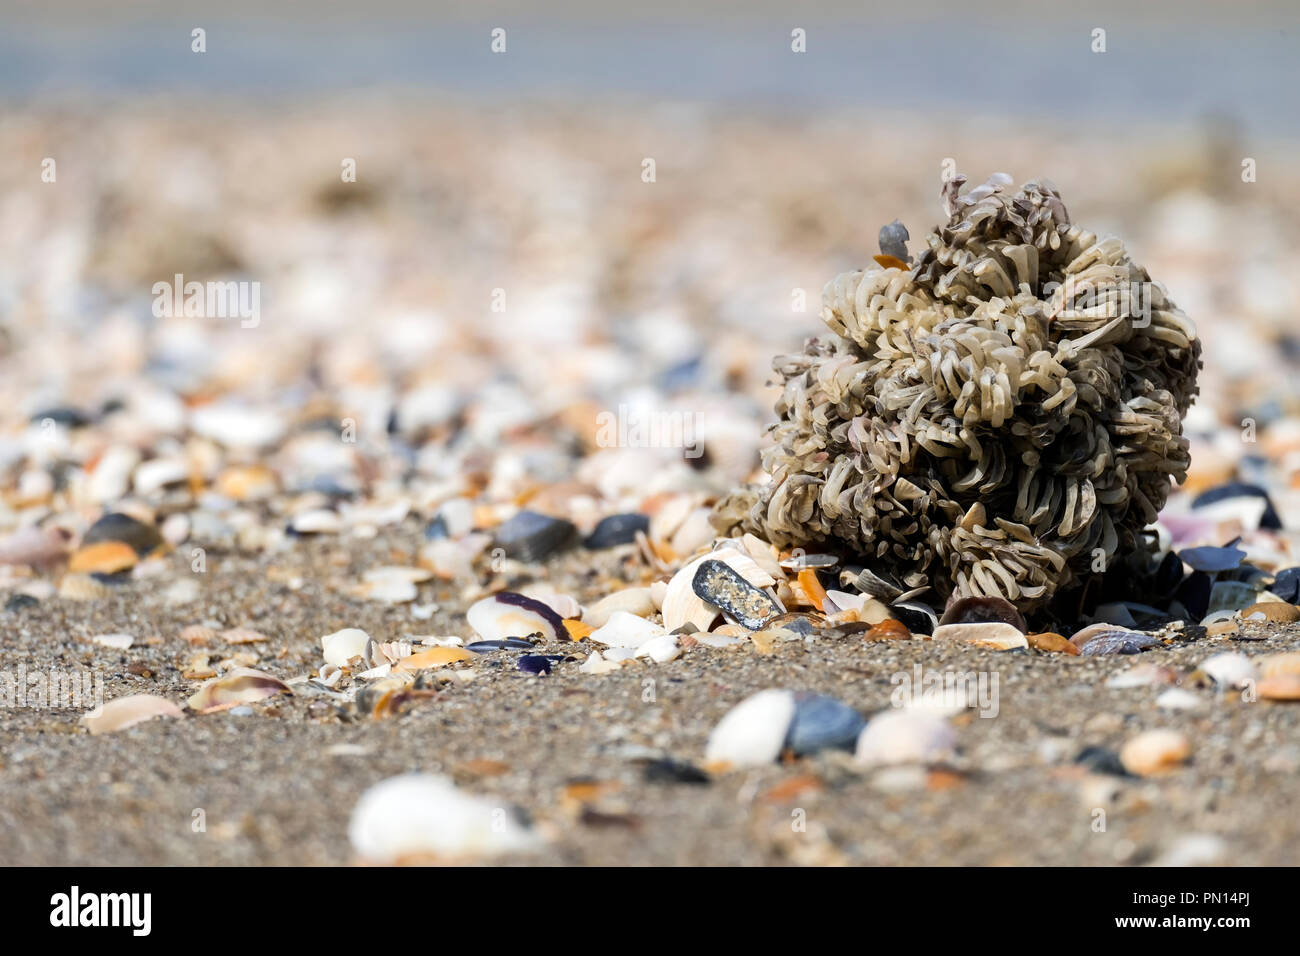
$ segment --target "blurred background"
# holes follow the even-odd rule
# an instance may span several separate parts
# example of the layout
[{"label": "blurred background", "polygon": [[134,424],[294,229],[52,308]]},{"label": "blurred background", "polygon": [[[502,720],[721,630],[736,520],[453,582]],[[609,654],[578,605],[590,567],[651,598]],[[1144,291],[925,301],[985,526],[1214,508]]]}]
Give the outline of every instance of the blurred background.
[{"label": "blurred background", "polygon": [[[1035,3],[817,4],[664,2],[618,10],[594,2],[367,3],[128,3],[4,2],[0,64],[0,465],[12,490],[43,460],[29,436],[31,421],[53,409],[103,426],[57,453],[82,465],[123,442],[152,457],[188,448],[192,410],[215,403],[246,414],[217,442],[267,453],[307,419],[355,418],[371,467],[317,451],[293,458],[294,481],[361,487],[395,474],[448,478],[509,444],[520,453],[486,471],[509,492],[515,480],[555,481],[572,475],[598,410],[627,406],[693,412],[709,452],[707,481],[720,489],[753,473],[761,426],[771,418],[770,357],[819,332],[820,288],[839,272],[869,262],[880,225],[901,216],[917,245],[942,215],[936,194],[945,160],[977,182],[996,170],[1057,183],[1075,220],[1101,234],[1116,233],[1197,324],[1207,344],[1202,400],[1187,424],[1195,440],[1193,489],[1238,477],[1265,481],[1287,500],[1300,469],[1299,270],[1296,74],[1299,9],[1292,3],[1082,3],[1059,9]],[[156,281],[258,282],[260,322],[153,314]],[[611,481],[608,494],[644,494],[654,468]],[[687,468],[670,448],[658,464]],[[1259,429],[1243,442],[1244,418]]]}]

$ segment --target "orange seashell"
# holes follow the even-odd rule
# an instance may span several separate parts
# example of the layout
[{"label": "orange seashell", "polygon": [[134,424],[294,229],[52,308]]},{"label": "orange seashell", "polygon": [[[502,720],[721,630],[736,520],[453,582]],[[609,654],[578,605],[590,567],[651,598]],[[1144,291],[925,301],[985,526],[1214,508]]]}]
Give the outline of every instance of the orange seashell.
[{"label": "orange seashell", "polygon": [[1300,652],[1286,652],[1267,655],[1258,659],[1257,664],[1261,678],[1270,678],[1288,675],[1300,676]]},{"label": "orange seashell", "polygon": [[1259,682],[1256,688],[1259,697],[1266,700],[1281,701],[1300,701],[1300,674],[1290,673],[1280,673],[1273,676],[1267,677]]},{"label": "orange seashell", "polygon": [[241,502],[265,499],[275,494],[279,487],[278,477],[271,469],[258,465],[230,466],[219,475],[215,484],[215,490],[223,496]]},{"label": "orange seashell", "polygon": [[502,775],[510,771],[510,765],[503,761],[487,758],[479,758],[468,761],[456,768],[458,772],[474,777],[489,777]]},{"label": "orange seashell", "polygon": [[820,612],[824,610],[824,603],[827,596],[825,591],[820,582],[814,569],[805,569],[798,573],[797,580],[805,595]]},{"label": "orange seashell", "polygon": [[1077,656],[1080,652],[1076,646],[1061,635],[1053,632],[1027,634],[1026,639],[1031,647],[1043,651]]},{"label": "orange seashell", "polygon": [[569,619],[565,619],[563,623],[570,639],[575,642],[583,639],[592,633],[595,629],[590,625],[579,620]]},{"label": "orange seashell", "polygon": [[879,254],[872,256],[875,262],[884,268],[895,268],[903,270],[908,270],[909,266],[903,261],[892,255]]},{"label": "orange seashell", "polygon": [[910,630],[900,621],[891,618],[884,620],[870,628],[864,635],[864,640],[869,641],[896,640],[906,640],[912,637]]},{"label": "orange seashell", "polygon": [[130,545],[119,541],[103,541],[83,547],[73,554],[69,562],[69,571],[81,573],[94,573],[113,574],[133,568],[138,561],[137,553]]},{"label": "orange seashell", "polygon": [[473,660],[474,655],[470,652],[458,647],[435,647],[427,650],[415,653],[401,660],[394,668],[394,672],[410,671],[441,667],[454,662]]}]

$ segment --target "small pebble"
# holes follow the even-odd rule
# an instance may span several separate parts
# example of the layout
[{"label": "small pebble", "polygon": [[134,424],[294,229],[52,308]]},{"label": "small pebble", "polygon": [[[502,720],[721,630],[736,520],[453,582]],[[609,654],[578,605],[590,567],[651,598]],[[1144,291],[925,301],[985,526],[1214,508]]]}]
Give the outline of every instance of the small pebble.
[{"label": "small pebble", "polygon": [[812,754],[827,749],[839,749],[852,750],[859,735],[866,722],[857,711],[835,698],[814,693],[797,693],[795,699],[795,709],[784,745],[798,755]]},{"label": "small pebble", "polygon": [[599,550],[634,543],[638,532],[649,533],[649,516],[637,513],[609,515],[601,520],[583,542],[583,546],[590,550]]},{"label": "small pebble", "polygon": [[496,528],[493,537],[495,546],[501,548],[507,557],[526,562],[542,561],[572,545],[576,541],[577,530],[570,521],[526,510],[517,513]]},{"label": "small pebble", "polygon": [[1278,572],[1270,588],[1271,592],[1287,603],[1295,604],[1300,601],[1300,567],[1291,567]]},{"label": "small pebble", "polygon": [[525,673],[537,675],[549,675],[554,664],[564,659],[561,655],[520,655],[517,660],[516,665],[517,669]]},{"label": "small pebble", "polygon": [[1182,550],[1178,553],[1181,560],[1197,571],[1213,574],[1236,569],[1246,557],[1246,551],[1233,547],[1200,546]]},{"label": "small pebble", "polygon": [[1108,748],[1097,746],[1091,746],[1083,749],[1074,760],[1075,764],[1082,766],[1094,773],[1118,776],[1129,776],[1118,752]]}]

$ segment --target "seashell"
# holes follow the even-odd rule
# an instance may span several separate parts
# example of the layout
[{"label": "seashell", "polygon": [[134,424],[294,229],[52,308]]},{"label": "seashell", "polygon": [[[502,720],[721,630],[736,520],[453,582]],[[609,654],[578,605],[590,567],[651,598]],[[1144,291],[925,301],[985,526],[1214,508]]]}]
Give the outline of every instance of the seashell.
[{"label": "seashell", "polygon": [[343,523],[338,513],[329,509],[310,509],[294,516],[289,524],[289,529],[294,533],[299,535],[314,534],[336,534],[343,530]]},{"label": "seashell", "polygon": [[494,544],[503,550],[507,557],[522,561],[542,561],[576,543],[578,530],[570,521],[535,512],[525,510],[517,513],[496,528],[494,534]]},{"label": "seashell", "polygon": [[361,859],[374,863],[427,862],[429,857],[452,862],[534,851],[541,845],[540,838],[499,800],[466,794],[458,790],[447,777],[412,773],[386,779],[368,789],[358,802],[349,821],[348,834],[353,849]]},{"label": "seashell", "polygon": [[1023,633],[1014,625],[997,621],[993,622],[942,624],[934,631],[933,640],[954,640],[1002,651],[1026,649],[1029,645]]},{"label": "seashell", "polygon": [[601,550],[634,543],[638,532],[649,534],[650,518],[642,513],[610,515],[602,519],[582,543],[588,550]]},{"label": "seashell", "polygon": [[133,483],[136,494],[146,496],[156,493],[170,486],[186,482],[189,477],[189,465],[184,459],[172,458],[159,458],[142,463],[134,469]]},{"label": "seashell", "polygon": [[38,567],[59,562],[66,556],[71,535],[66,529],[55,526],[45,527],[28,527],[15,532],[0,541],[0,565],[11,564]]},{"label": "seashell", "polygon": [[952,624],[1004,623],[1013,627],[1023,634],[1027,629],[1023,617],[1010,602],[1000,597],[973,596],[960,598],[950,601],[938,623],[940,627]]},{"label": "seashell", "polygon": [[1246,557],[1246,551],[1233,547],[1202,546],[1185,549],[1177,553],[1180,559],[1194,570],[1214,574],[1232,570],[1238,567]]},{"label": "seashell", "polygon": [[864,568],[858,574],[854,583],[861,592],[869,596],[888,602],[892,601],[900,597],[904,592],[904,587],[885,572],[878,572],[868,568]]},{"label": "seashell", "polygon": [[427,569],[387,566],[368,570],[363,575],[362,593],[366,598],[393,604],[414,601],[418,595],[418,584],[428,580],[433,576]]},{"label": "seashell", "polygon": [[914,634],[932,635],[938,626],[938,619],[934,611],[926,605],[912,602],[896,602],[890,605],[889,611]]},{"label": "seashell", "polygon": [[1267,655],[1256,659],[1260,676],[1264,678],[1268,678],[1285,675],[1300,675],[1300,652],[1287,652]]},{"label": "seashell", "polygon": [[1210,613],[1222,610],[1237,610],[1254,605],[1259,597],[1259,589],[1243,582],[1235,581],[1216,581],[1212,587],[1208,608]]},{"label": "seashell", "polygon": [[176,513],[167,517],[160,526],[160,535],[168,545],[175,547],[183,543],[189,536],[191,523],[188,514]]},{"label": "seashell", "polygon": [[1076,646],[1061,635],[1053,632],[1027,633],[1026,639],[1030,647],[1043,651],[1054,653],[1062,653],[1076,657],[1080,652]]},{"label": "seashell", "polygon": [[700,599],[722,611],[742,625],[752,630],[761,629],[765,622],[782,613],[783,609],[772,597],[751,584],[729,565],[719,560],[708,559],[699,564],[692,580],[692,589]]},{"label": "seashell", "polygon": [[247,667],[236,667],[227,674],[204,683],[187,701],[189,708],[196,712],[206,714],[257,701],[282,693],[291,693],[289,686],[283,681],[269,674]]},{"label": "seashell", "polygon": [[1197,495],[1191,503],[1192,510],[1204,510],[1221,502],[1230,501],[1246,501],[1258,506],[1257,518],[1254,523],[1248,530],[1263,528],[1271,530],[1282,530],[1282,522],[1266,491],[1257,485],[1233,481],[1204,491]]},{"label": "seashell", "polygon": [[718,609],[701,598],[694,590],[694,579],[699,566],[707,560],[715,559],[728,565],[750,584],[757,588],[768,587],[775,583],[775,579],[761,568],[750,556],[731,549],[720,549],[694,559],[681,567],[670,580],[662,603],[663,624],[667,630],[672,631],[690,622],[700,631],[707,631],[718,616]]},{"label": "seashell", "polygon": [[119,650],[124,650],[130,648],[134,643],[134,637],[128,634],[114,633],[116,634],[104,634],[96,635],[91,638],[92,643],[108,648]]},{"label": "seashell", "polygon": [[830,749],[852,750],[866,722],[857,711],[837,699],[824,695],[803,692],[795,694],[795,710],[783,745],[798,755],[807,755]]},{"label": "seashell", "polygon": [[81,721],[92,735],[115,732],[158,717],[183,717],[182,709],[171,701],[158,696],[141,694],[118,698],[108,702],[81,717]]},{"label": "seashell", "polygon": [[224,497],[240,502],[262,501],[275,495],[279,489],[279,482],[276,473],[267,467],[259,465],[236,465],[224,469],[218,476],[214,484],[215,491]]},{"label": "seashell", "polygon": [[110,588],[86,574],[70,574],[64,576],[59,584],[58,596],[67,600],[80,601],[100,600],[113,594]]},{"label": "seashell", "polygon": [[370,638],[365,631],[355,628],[347,628],[321,637],[324,662],[339,667],[346,667],[352,659],[363,656]]},{"label": "seashell", "polygon": [[397,672],[407,672],[442,667],[452,663],[473,660],[474,656],[471,652],[463,648],[451,647],[434,647],[429,649],[413,653],[398,662],[393,669]]},{"label": "seashell", "polygon": [[1112,689],[1125,689],[1139,687],[1167,685],[1177,683],[1179,678],[1178,672],[1168,667],[1145,663],[1133,665],[1127,670],[1111,677],[1105,682],[1105,686]]},{"label": "seashell", "polygon": [[155,528],[127,514],[116,512],[105,514],[88,529],[81,542],[82,548],[95,544],[106,542],[120,542],[129,545],[139,556],[145,556],[165,546],[163,538]]},{"label": "seashell", "polygon": [[706,766],[727,769],[761,766],[774,762],[781,753],[796,709],[795,694],[788,690],[768,689],[750,695],[730,710],[719,722],[711,733],[706,747],[705,760]]},{"label": "seashell", "polygon": [[546,604],[518,593],[502,591],[476,602],[467,612],[468,625],[485,640],[503,640],[510,637],[526,637],[540,633],[543,643],[569,639],[562,619]]},{"label": "seashell", "polygon": [[343,671],[334,665],[322,665],[318,673],[318,682],[328,688],[332,688],[337,687],[343,675]]},{"label": "seashell", "polygon": [[1181,688],[1170,688],[1159,695],[1155,701],[1155,707],[1168,710],[1193,710],[1202,709],[1205,705],[1205,701],[1195,693]]},{"label": "seashell", "polygon": [[611,647],[630,648],[638,648],[650,640],[664,636],[666,632],[662,626],[624,611],[615,611],[605,625],[591,632],[589,639],[594,642]]},{"label": "seashell", "polygon": [[654,614],[655,609],[649,588],[628,588],[605,596],[583,612],[582,620],[593,627],[598,628],[604,625],[615,612],[621,611],[641,617],[648,617]]},{"label": "seashell", "polygon": [[1293,604],[1300,600],[1300,567],[1291,567],[1278,572],[1270,586],[1270,591],[1285,602]]},{"label": "seashell", "polygon": [[194,409],[190,416],[190,428],[197,434],[232,449],[258,449],[276,444],[283,437],[288,423],[275,412],[258,409],[234,403],[214,403]]},{"label": "seashell", "polygon": [[504,640],[478,641],[465,645],[465,650],[478,654],[484,654],[502,650],[532,650],[535,645],[531,641],[520,638],[509,638]]},{"label": "seashell", "polygon": [[1280,673],[1260,679],[1256,687],[1256,691],[1260,699],[1278,701],[1300,701],[1300,674],[1290,673]]},{"label": "seashell", "polygon": [[92,574],[114,574],[134,568],[138,561],[138,555],[132,547],[124,542],[105,541],[80,548],[70,557],[68,567],[70,572]]},{"label": "seashell", "polygon": [[581,641],[590,635],[595,629],[591,624],[581,621],[566,618],[564,621],[565,628],[571,641]]},{"label": "seashell", "polygon": [[619,669],[623,666],[624,660],[610,660],[605,658],[600,651],[593,651],[582,665],[578,668],[581,673],[590,674],[605,674]]},{"label": "seashell", "polygon": [[1278,623],[1293,623],[1300,620],[1300,607],[1286,603],[1269,601],[1252,605],[1241,610],[1241,621],[1246,622],[1253,622],[1266,621]]},{"label": "seashell", "polygon": [[573,597],[567,594],[561,594],[544,585],[535,585],[523,589],[520,593],[546,604],[560,617],[565,620],[582,617],[582,607]]},{"label": "seashell", "polygon": [[413,642],[417,642],[425,646],[446,647],[460,647],[465,646],[464,640],[457,636],[446,636],[426,635],[411,638]]},{"label": "seashell", "polygon": [[562,655],[520,655],[516,660],[516,668],[522,672],[538,676],[550,675],[553,664],[563,659]]},{"label": "seashell", "polygon": [[222,632],[222,639],[229,644],[239,645],[268,642],[270,638],[266,635],[250,628],[235,627]]},{"label": "seashell", "polygon": [[680,657],[682,652],[677,635],[668,634],[650,638],[635,647],[635,657],[648,657],[656,663],[666,663]]},{"label": "seashell", "polygon": [[1080,630],[1070,637],[1070,641],[1079,649],[1081,656],[1105,656],[1117,654],[1131,654],[1138,653],[1160,643],[1158,638],[1140,631],[1133,631],[1110,624],[1094,624]]},{"label": "seashell", "polygon": [[1244,687],[1258,680],[1258,672],[1254,663],[1245,655],[1238,653],[1220,653],[1210,657],[1201,663],[1199,670],[1206,675],[1219,687],[1237,689]]},{"label": "seashell", "polygon": [[898,640],[906,640],[912,638],[912,633],[901,621],[889,619],[870,627],[864,636],[864,640],[869,641]]},{"label": "seashell", "polygon": [[837,556],[828,554],[799,554],[799,555],[781,559],[778,564],[782,568],[797,571],[832,568],[839,564],[840,560]]},{"label": "seashell", "polygon": [[1192,752],[1190,743],[1184,735],[1172,730],[1159,729],[1144,732],[1126,742],[1120,750],[1120,759],[1125,769],[1135,775],[1144,777],[1159,776],[1175,770],[1189,760]]},{"label": "seashell", "polygon": [[178,638],[192,645],[207,645],[216,641],[220,637],[221,632],[205,625],[188,625],[179,632]]},{"label": "seashell", "polygon": [[943,717],[923,709],[910,709],[899,711],[888,711],[871,718],[858,736],[855,753],[856,761],[866,766],[883,766],[913,764],[932,764],[948,759],[955,750],[956,738],[953,729]]},{"label": "seashell", "polygon": [[474,529],[474,504],[467,498],[453,498],[443,503],[435,516],[425,528],[425,537],[431,540],[448,538],[457,539],[469,534]]},{"label": "seashell", "polygon": [[724,649],[739,646],[747,642],[747,638],[708,633],[695,633],[690,636],[699,644],[716,649]]}]

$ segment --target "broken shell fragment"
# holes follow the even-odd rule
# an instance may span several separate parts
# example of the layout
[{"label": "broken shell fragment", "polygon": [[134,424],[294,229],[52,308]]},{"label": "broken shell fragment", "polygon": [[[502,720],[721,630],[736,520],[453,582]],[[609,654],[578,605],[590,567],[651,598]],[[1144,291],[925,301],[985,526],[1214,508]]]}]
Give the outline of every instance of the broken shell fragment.
[{"label": "broken shell fragment", "polygon": [[502,591],[476,602],[467,612],[468,625],[485,640],[502,640],[513,637],[527,637],[533,634],[540,634],[544,642],[568,640],[568,632],[561,617],[545,603],[515,592]]},{"label": "broken shell fragment", "polygon": [[1079,649],[1062,635],[1052,632],[1026,634],[1028,645],[1038,650],[1054,653],[1062,653],[1073,656],[1079,655]]},{"label": "broken shell fragment", "polygon": [[324,662],[337,667],[345,667],[354,658],[363,656],[370,638],[365,631],[355,628],[347,628],[321,637]]},{"label": "broken shell fragment", "polygon": [[954,640],[1002,651],[1025,649],[1029,646],[1024,634],[1013,625],[996,621],[979,623],[942,624],[934,631],[933,640]]},{"label": "broken shell fragment", "polygon": [[603,626],[591,632],[588,638],[592,642],[616,648],[638,648],[650,641],[666,635],[663,626],[625,611],[615,611]]},{"label": "broken shell fragment", "polygon": [[692,581],[692,589],[703,601],[717,608],[750,630],[760,630],[768,620],[784,612],[772,597],[748,582],[729,565],[717,560],[706,560],[699,565]]},{"label": "broken shell fragment", "polygon": [[473,660],[475,655],[464,648],[454,647],[434,647],[422,651],[416,652],[402,659],[395,665],[394,670],[398,672],[414,671],[442,667],[452,663]]},{"label": "broken shell fragment", "polygon": [[289,686],[282,680],[264,672],[244,667],[236,667],[225,675],[206,682],[187,701],[189,708],[196,712],[206,714],[228,709],[243,704],[252,703],[282,693],[291,693]]},{"label": "broken shell fragment", "polygon": [[157,717],[182,717],[184,712],[174,702],[158,696],[141,694],[115,699],[82,716],[81,721],[93,736],[124,729]]}]

